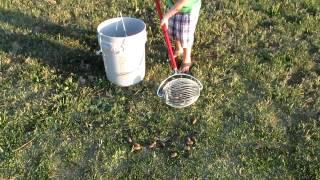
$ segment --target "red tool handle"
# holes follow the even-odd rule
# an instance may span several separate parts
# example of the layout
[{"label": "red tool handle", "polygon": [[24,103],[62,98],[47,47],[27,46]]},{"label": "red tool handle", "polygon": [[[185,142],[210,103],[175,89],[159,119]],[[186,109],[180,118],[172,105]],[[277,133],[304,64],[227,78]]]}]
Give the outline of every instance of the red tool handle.
[{"label": "red tool handle", "polygon": [[[177,67],[174,55],[172,46],[169,36],[167,27],[164,24],[161,28],[165,37],[165,41],[167,46],[169,56],[171,67],[175,72],[177,69]],[[161,9],[160,0],[155,0],[156,4],[156,8],[160,18],[160,22],[163,18],[163,15]]]}]

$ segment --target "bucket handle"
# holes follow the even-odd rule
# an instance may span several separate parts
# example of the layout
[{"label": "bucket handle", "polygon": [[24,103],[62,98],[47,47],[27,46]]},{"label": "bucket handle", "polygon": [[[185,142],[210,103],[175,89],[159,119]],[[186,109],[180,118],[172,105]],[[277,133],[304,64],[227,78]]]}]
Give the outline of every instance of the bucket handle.
[{"label": "bucket handle", "polygon": [[114,54],[118,54],[122,52],[123,53],[125,51],[124,44],[123,42],[120,47],[116,48],[118,47],[113,47],[111,44],[107,43],[103,42],[105,43],[101,43],[100,46],[100,48],[99,53],[101,50],[102,55],[103,53],[102,49],[106,49],[110,51]]},{"label": "bucket handle", "polygon": [[112,52],[117,54],[121,52],[124,52],[125,48],[124,46],[126,42],[126,39],[128,38],[124,38],[121,44],[120,48],[113,48],[110,44],[106,43],[104,43],[103,42],[104,46],[102,46],[102,41],[101,37],[104,36],[103,34],[99,32],[98,35],[99,38],[98,38],[100,49],[101,50],[96,51],[96,55],[101,55],[103,54],[102,47],[106,48],[107,49],[112,51]]},{"label": "bucket handle", "polygon": [[101,40],[102,42],[101,37],[102,33],[98,32],[98,41],[100,49],[97,51],[96,50],[96,55],[102,55]]}]

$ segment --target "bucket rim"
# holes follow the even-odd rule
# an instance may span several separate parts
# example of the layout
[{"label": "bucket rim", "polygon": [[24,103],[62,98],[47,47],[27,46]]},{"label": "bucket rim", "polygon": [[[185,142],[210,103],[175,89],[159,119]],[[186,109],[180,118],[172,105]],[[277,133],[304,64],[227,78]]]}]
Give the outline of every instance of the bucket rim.
[{"label": "bucket rim", "polygon": [[[133,36],[137,36],[136,35],[141,33],[144,32],[146,33],[146,25],[144,21],[143,20],[131,17],[123,16],[123,17],[117,17],[105,20],[100,23],[97,27],[97,32],[99,35],[104,37],[118,39],[129,38]],[[114,22],[119,19],[120,21],[121,19],[121,18],[125,19],[129,19],[139,21],[142,25],[143,23],[143,28],[141,32],[125,37],[117,37],[105,35],[104,34],[100,32],[103,27],[104,27],[103,25]]]}]

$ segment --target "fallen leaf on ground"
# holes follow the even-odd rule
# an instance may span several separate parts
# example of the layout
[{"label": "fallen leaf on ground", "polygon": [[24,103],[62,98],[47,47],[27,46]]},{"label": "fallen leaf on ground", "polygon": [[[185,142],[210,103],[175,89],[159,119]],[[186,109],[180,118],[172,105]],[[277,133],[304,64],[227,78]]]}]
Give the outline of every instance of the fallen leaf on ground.
[{"label": "fallen leaf on ground", "polygon": [[132,148],[132,152],[134,152],[142,150],[142,146],[140,144],[136,143],[134,143]]},{"label": "fallen leaf on ground", "polygon": [[156,142],[155,140],[149,147],[151,149],[155,148],[157,143]]},{"label": "fallen leaf on ground", "polygon": [[188,137],[186,141],[186,145],[191,146],[195,143],[192,141],[190,137]]},{"label": "fallen leaf on ground", "polygon": [[55,0],[46,0],[49,4],[54,5],[58,4],[57,3]]},{"label": "fallen leaf on ground", "polygon": [[172,154],[171,152],[171,158],[175,158],[179,155],[178,154],[177,152],[173,152]]}]

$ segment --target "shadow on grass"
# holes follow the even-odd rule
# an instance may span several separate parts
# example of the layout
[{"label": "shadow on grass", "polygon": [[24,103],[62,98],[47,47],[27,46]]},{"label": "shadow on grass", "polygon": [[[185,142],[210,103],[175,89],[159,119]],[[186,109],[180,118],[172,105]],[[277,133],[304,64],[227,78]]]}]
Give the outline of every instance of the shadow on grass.
[{"label": "shadow on grass", "polygon": [[[33,17],[24,13],[15,10],[11,10],[0,8],[0,21],[8,24],[18,29],[27,29],[28,33],[18,33],[14,30],[10,32],[0,27],[0,50],[1,50],[11,55],[13,60],[18,59],[17,63],[18,63],[29,57],[41,60],[41,62],[54,68],[60,70],[62,74],[67,75],[71,73],[75,74],[78,76],[95,75],[100,77],[105,76],[105,72],[102,57],[95,54],[99,47],[97,39],[97,34],[95,31],[86,29],[77,24],[73,24],[61,25],[50,22],[46,17]],[[154,42],[147,44],[146,52],[146,56],[149,61],[145,61],[148,67],[148,63],[164,63],[167,50],[161,39],[158,39]],[[152,19],[148,18],[146,23],[150,26],[155,27],[156,23]],[[152,34],[157,34],[158,30],[157,28],[152,28]],[[60,41],[60,37],[66,38],[66,40]],[[73,44],[69,46],[66,44],[68,43]],[[77,44],[73,46],[75,40]]]},{"label": "shadow on grass", "polygon": [[[94,50],[98,50],[98,44],[96,38],[96,33],[93,31],[87,30],[76,25],[70,25],[64,26],[55,24],[50,22],[44,18],[35,18],[18,11],[9,10],[0,8],[0,21],[8,24],[16,28],[26,28],[31,33],[23,33],[9,32],[4,29],[0,29],[0,39],[1,44],[0,49],[14,57],[21,56],[26,57],[24,58],[31,57],[41,60],[43,63],[62,71],[64,73],[70,74],[71,73],[78,75],[87,72],[99,75],[104,74],[104,68],[102,58],[95,55]],[[79,40],[81,48],[77,47],[74,48],[58,42],[60,40],[50,40],[47,38],[52,38],[59,39],[60,36],[73,39],[74,40]]]}]

